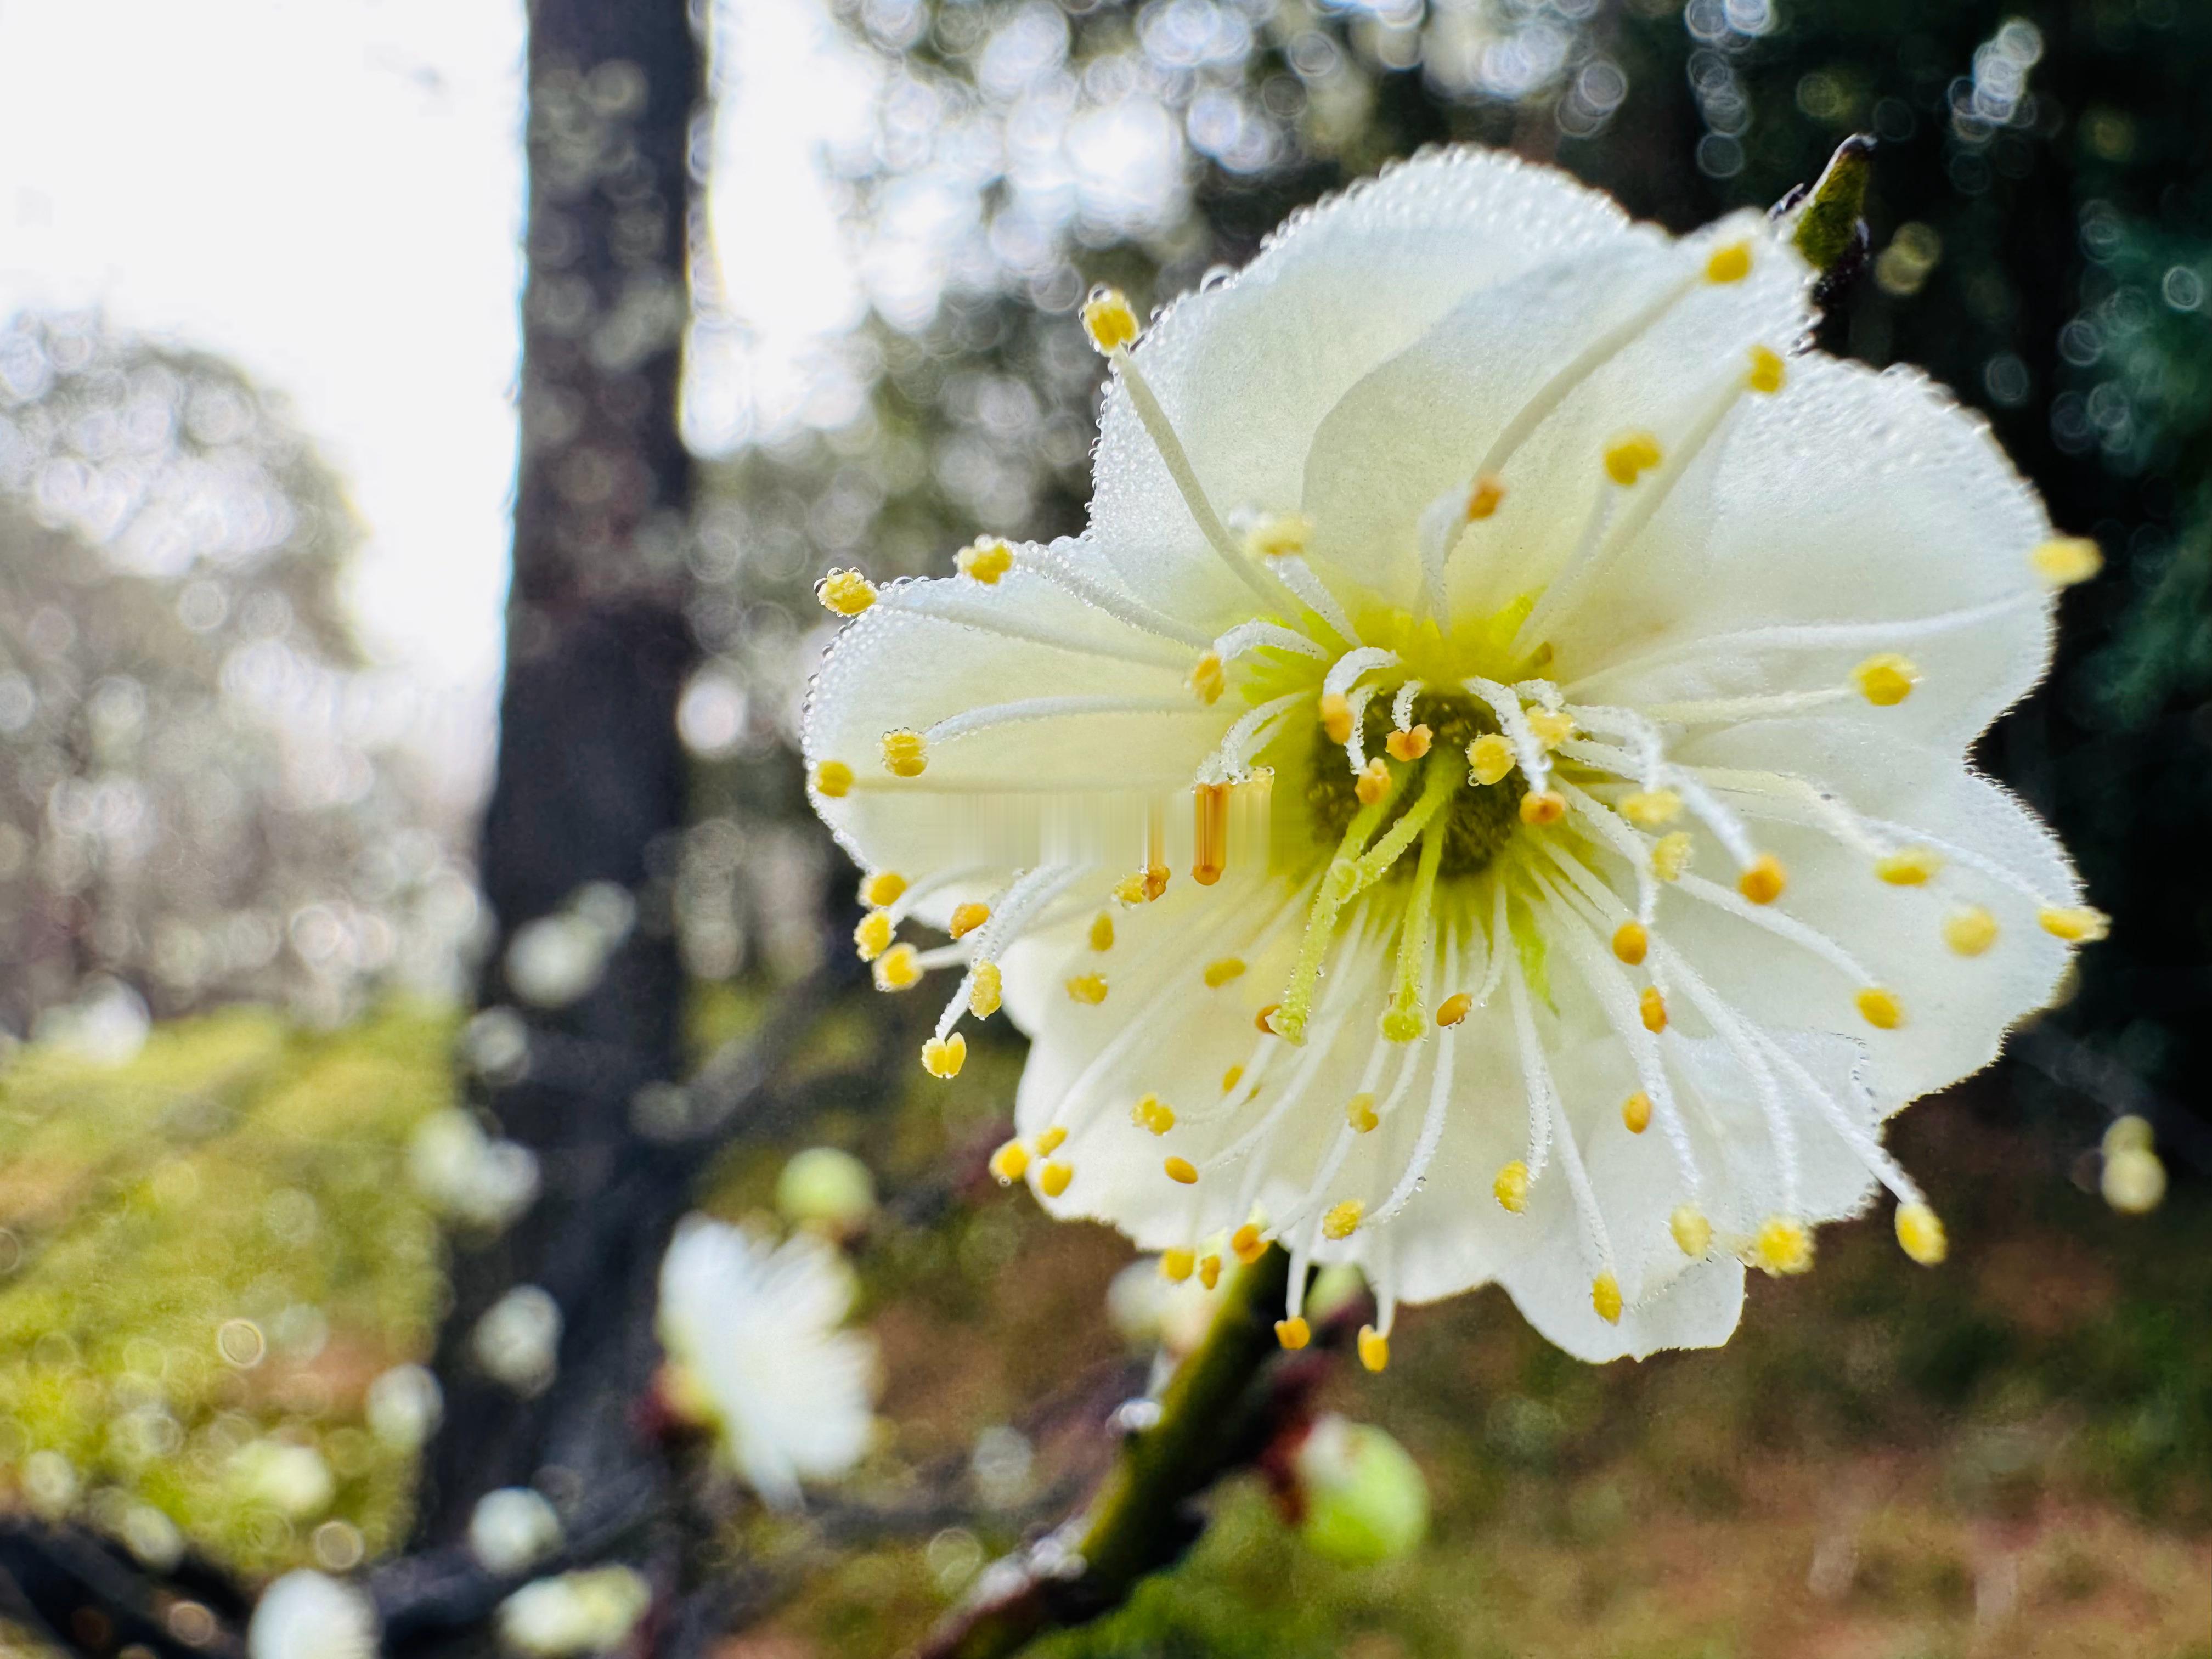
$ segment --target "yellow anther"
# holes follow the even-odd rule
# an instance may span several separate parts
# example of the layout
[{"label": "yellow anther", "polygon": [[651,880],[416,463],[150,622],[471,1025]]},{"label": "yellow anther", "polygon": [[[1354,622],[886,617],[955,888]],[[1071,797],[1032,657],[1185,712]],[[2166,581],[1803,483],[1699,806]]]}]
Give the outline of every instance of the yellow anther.
[{"label": "yellow anther", "polygon": [[1880,987],[1869,987],[1859,992],[1855,999],[1857,1010],[1868,1023],[1881,1030],[1895,1030],[1905,1023],[1904,1009],[1899,997],[1892,991]]},{"label": "yellow anther", "polygon": [[1489,733],[1478,738],[1468,745],[1467,756],[1474,781],[1484,787],[1497,784],[1513,770],[1516,763],[1515,752],[1510,742],[1498,733]]},{"label": "yellow anther", "polygon": [[1188,1185],[1195,1184],[1199,1178],[1199,1171],[1190,1161],[1180,1157],[1170,1157],[1164,1161],[1164,1170],[1168,1177],[1179,1184]]},{"label": "yellow anther", "polygon": [[891,992],[904,991],[919,983],[923,975],[915,949],[912,945],[901,943],[893,945],[875,959],[872,967],[874,982],[878,989]]},{"label": "yellow anther", "polygon": [[1348,699],[1339,694],[1331,693],[1322,696],[1318,703],[1318,719],[1324,731],[1332,742],[1346,743],[1351,736],[1352,716]]},{"label": "yellow anther", "polygon": [[2105,914],[2089,906],[2046,907],[2039,911],[2039,922],[2046,933],[2069,943],[2094,942],[2108,937],[2111,921]]},{"label": "yellow anther", "polygon": [[1524,1211],[1530,1182],[1529,1171],[1524,1161],[1516,1159],[1503,1165],[1494,1177],[1493,1194],[1499,1205],[1509,1212],[1519,1213]]},{"label": "yellow anther", "polygon": [[1899,1206],[1894,1219],[1895,1233],[1900,1247],[1915,1261],[1926,1267],[1942,1263],[1948,1253],[1948,1238],[1942,1222],[1931,1207],[1923,1203],[1909,1203]]},{"label": "yellow anther", "polygon": [[1241,976],[1246,970],[1246,963],[1239,957],[1224,957],[1207,963],[1202,970],[1202,981],[1208,988],[1218,988]]},{"label": "yellow anther", "polygon": [[947,1079],[957,1077],[963,1066],[967,1053],[967,1043],[963,1034],[955,1032],[946,1039],[930,1038],[924,1042],[921,1051],[921,1060],[924,1069],[933,1077]]},{"label": "yellow anther", "polygon": [[1107,981],[1103,975],[1094,973],[1085,973],[1072,977],[1066,981],[1066,993],[1072,1000],[1091,1006],[1097,1006],[1105,1001],[1108,993]]},{"label": "yellow anther", "polygon": [[1686,831],[1674,831],[1655,841],[1651,853],[1651,869],[1658,879],[1672,882],[1679,878],[1691,864],[1694,846],[1691,836]]},{"label": "yellow anther", "polygon": [[1942,870],[1944,860],[1931,848],[1909,844],[1881,857],[1875,861],[1875,870],[1879,878],[1888,884],[1901,886],[1918,886],[1925,884]]},{"label": "yellow anther", "polygon": [[1274,1328],[1279,1345],[1285,1350],[1294,1351],[1304,1349],[1310,1341],[1311,1334],[1309,1323],[1303,1316],[1278,1321]]},{"label": "yellow anther", "polygon": [[1003,1143],[993,1154],[988,1165],[990,1172],[1002,1185],[1008,1185],[1021,1178],[1030,1163],[1030,1152],[1018,1139]]},{"label": "yellow anther", "polygon": [[1230,848],[1230,823],[1231,786],[1225,783],[1194,785],[1192,878],[1200,885],[1211,886],[1218,882],[1226,869]]},{"label": "yellow anther", "polygon": [[1210,1291],[1218,1286],[1223,1267],[1222,1260],[1218,1254],[1208,1254],[1200,1259],[1198,1264],[1198,1275],[1204,1288]]},{"label": "yellow anther", "polygon": [[2103,556],[2097,542],[2086,538],[2062,538],[2045,542],[2035,548],[2030,556],[2033,568],[2044,581],[2054,587],[2071,586],[2094,578],[2103,568]]},{"label": "yellow anther", "polygon": [[1164,1135],[1174,1127],[1176,1115],[1171,1107],[1159,1101],[1156,1096],[1147,1093],[1137,1101],[1132,1109],[1132,1120],[1133,1123],[1156,1135]]},{"label": "yellow anther", "polygon": [[1566,803],[1563,795],[1554,790],[1530,790],[1522,796],[1519,805],[1519,816],[1523,823],[1531,826],[1547,826],[1559,822],[1566,813]]},{"label": "yellow anther", "polygon": [[841,617],[854,617],[867,610],[877,599],[877,590],[866,576],[856,569],[838,568],[829,572],[816,584],[815,595],[824,608]]},{"label": "yellow anther", "polygon": [[1133,307],[1121,291],[1102,284],[1091,289],[1082,307],[1081,317],[1085,331],[1095,349],[1106,356],[1133,342],[1139,334],[1139,324]]},{"label": "yellow anther", "polygon": [[1243,543],[1245,551],[1254,558],[1267,559],[1303,554],[1314,528],[1310,519],[1301,512],[1262,515],[1246,533]]},{"label": "yellow anther", "polygon": [[1786,369],[1783,358],[1764,344],[1754,344],[1749,351],[1749,368],[1746,379],[1746,386],[1753,392],[1767,395],[1777,393],[1783,388],[1786,380]]},{"label": "yellow anther", "polygon": [[1195,1265],[1194,1253],[1188,1249],[1172,1248],[1163,1251],[1159,1260],[1159,1270],[1162,1277],[1172,1282],[1180,1283],[1186,1281],[1192,1276]]},{"label": "yellow anther", "polygon": [[1786,871],[1779,860],[1771,854],[1759,854],[1740,876],[1738,886],[1742,896],[1756,905],[1771,904],[1784,891],[1787,884]]},{"label": "yellow anther", "polygon": [[1003,991],[1002,975],[997,963],[987,961],[979,963],[972,969],[969,1000],[969,1011],[977,1019],[987,1018],[997,1012],[1001,1004]]},{"label": "yellow anther", "polygon": [[1039,1187],[1046,1196],[1055,1198],[1064,1194],[1072,1181],[1074,1171],[1069,1164],[1048,1161],[1042,1165],[1039,1174]]},{"label": "yellow anther", "polygon": [[908,884],[904,876],[893,872],[880,872],[865,877],[860,885],[859,895],[863,904],[877,907],[889,906],[906,891]]},{"label": "yellow anther", "polygon": [[902,728],[885,734],[881,740],[882,760],[885,769],[896,776],[906,778],[918,776],[924,771],[927,763],[926,743],[921,733]]},{"label": "yellow anther", "polygon": [[1647,792],[1639,791],[1627,796],[1620,802],[1620,811],[1631,823],[1641,828],[1653,829],[1674,821],[1682,811],[1682,797],[1674,790],[1663,788]]},{"label": "yellow anther", "polygon": [[1431,727],[1425,724],[1416,724],[1408,730],[1390,732],[1385,741],[1385,749],[1390,757],[1403,762],[1417,761],[1426,755],[1431,744],[1433,734]]},{"label": "yellow anther", "polygon": [[959,550],[955,556],[958,573],[985,585],[995,585],[1013,566],[1015,560],[1014,550],[1009,543],[1000,538],[984,537]]},{"label": "yellow anther", "polygon": [[893,922],[887,910],[877,909],[866,913],[854,928],[853,936],[860,961],[873,962],[890,948],[893,937]]},{"label": "yellow anther", "polygon": [[1279,1003],[1268,1003],[1255,1012],[1255,1029],[1265,1035],[1275,1035],[1272,1017],[1279,1010]]},{"label": "yellow anther", "polygon": [[1324,1215],[1322,1228],[1324,1237],[1333,1241],[1340,1241],[1350,1237],[1358,1229],[1364,1217],[1364,1203],[1358,1200],[1346,1200],[1332,1206]]},{"label": "yellow anther", "polygon": [[1389,1339],[1370,1325],[1363,1325],[1358,1338],[1358,1352],[1362,1366],[1371,1373],[1380,1373],[1387,1368],[1389,1358]]},{"label": "yellow anther", "polygon": [[1868,702],[1877,707],[1893,707],[1906,700],[1921,675],[1913,661],[1898,653],[1879,653],[1864,659],[1851,671],[1850,683]]},{"label": "yellow anther", "polygon": [[1711,1245],[1712,1231],[1710,1221],[1694,1206],[1684,1205],[1674,1209],[1669,1218],[1669,1231],[1675,1243],[1685,1255],[1694,1258],[1705,1255]]},{"label": "yellow anther", "polygon": [[1094,917],[1088,929],[1088,944],[1092,951],[1102,952],[1109,951],[1113,947],[1115,937],[1114,920],[1109,913],[1102,911]]},{"label": "yellow anther", "polygon": [[1218,654],[1210,651],[1201,656],[1189,675],[1188,683],[1200,702],[1209,706],[1218,701],[1226,688],[1227,679],[1225,668]]},{"label": "yellow anther", "polygon": [[1355,778],[1354,794],[1361,805],[1371,805],[1383,798],[1391,785],[1387,763],[1379,757],[1371,757]]},{"label": "yellow anther", "polygon": [[813,785],[817,793],[828,799],[841,799],[848,793],[854,781],[854,775],[849,766],[839,761],[828,760],[817,763],[814,770]]},{"label": "yellow anther", "polygon": [[1048,1157],[1056,1152],[1067,1139],[1067,1130],[1063,1127],[1055,1125],[1048,1127],[1036,1137],[1036,1147],[1040,1156]]},{"label": "yellow anther", "polygon": [[1645,1091],[1638,1091],[1629,1095],[1623,1103],[1622,1117],[1625,1127],[1632,1133],[1640,1135],[1645,1132],[1652,1120],[1653,1103]]},{"label": "yellow anther", "polygon": [[1632,486],[1643,472],[1660,465],[1663,455],[1656,436],[1648,431],[1634,431],[1620,435],[1606,447],[1603,454],[1605,470],[1613,481],[1624,487]]},{"label": "yellow anther", "polygon": [[1233,1091],[1244,1074],[1242,1065],[1232,1065],[1224,1070],[1221,1083],[1221,1091],[1224,1095]]},{"label": "yellow anther", "polygon": [[1647,1030],[1656,1035],[1664,1030],[1668,1023],[1668,1012],[1662,994],[1656,986],[1646,986],[1639,994],[1638,1007],[1641,1022]]},{"label": "yellow anther", "polygon": [[1532,708],[1526,715],[1529,726],[1547,750],[1554,750],[1574,735],[1577,728],[1573,719],[1567,714]]},{"label": "yellow anther", "polygon": [[1141,871],[1123,878],[1116,883],[1112,896],[1122,904],[1133,906],[1146,902],[1145,876]]},{"label": "yellow anther", "polygon": [[1249,1265],[1257,1261],[1267,1248],[1257,1224],[1248,1223],[1236,1230],[1230,1239],[1230,1249],[1241,1263]]},{"label": "yellow anther", "polygon": [[1501,480],[1492,475],[1484,475],[1477,479],[1470,491],[1466,507],[1466,517],[1470,522],[1486,520],[1493,515],[1504,497],[1505,488]]},{"label": "yellow anther", "polygon": [[1622,1295],[1616,1276],[1609,1272],[1602,1272],[1592,1280],[1591,1300],[1593,1308],[1600,1318],[1609,1324],[1618,1324],[1623,1310]]},{"label": "yellow anther", "polygon": [[948,932],[951,939],[957,940],[982,926],[988,921],[991,912],[987,905],[975,902],[963,902],[955,908],[948,921]]},{"label": "yellow anther", "polygon": [[1622,923],[1613,933],[1611,943],[1613,953],[1625,965],[1636,966],[1643,963],[1647,954],[1650,943],[1648,931],[1641,923],[1632,920]]},{"label": "yellow anther", "polygon": [[1354,1132],[1364,1134],[1372,1131],[1379,1125],[1379,1117],[1376,1110],[1376,1097],[1370,1092],[1361,1092],[1352,1097],[1346,1106],[1346,1119],[1348,1125]]},{"label": "yellow anther", "polygon": [[1739,240],[1723,246],[1715,250],[1707,261],[1705,272],[1706,281],[1715,284],[1728,284],[1741,281],[1748,275],[1752,268],[1752,250],[1748,240]]},{"label": "yellow anther", "polygon": [[1801,1221],[1777,1215],[1764,1221],[1757,1234],[1755,1246],[1759,1264],[1772,1274],[1797,1274],[1810,1270],[1814,1255],[1813,1235]]},{"label": "yellow anther", "polygon": [[1436,1023],[1440,1028],[1455,1026],[1465,1020],[1472,1011],[1474,1000],[1471,994],[1461,992],[1453,994],[1438,1005],[1435,1012]]},{"label": "yellow anther", "polygon": [[1998,922],[1990,910],[1979,906],[1968,906],[1950,913],[1942,922],[1942,935],[1951,951],[1964,957],[1978,957],[1986,952],[1994,944],[1999,934]]}]

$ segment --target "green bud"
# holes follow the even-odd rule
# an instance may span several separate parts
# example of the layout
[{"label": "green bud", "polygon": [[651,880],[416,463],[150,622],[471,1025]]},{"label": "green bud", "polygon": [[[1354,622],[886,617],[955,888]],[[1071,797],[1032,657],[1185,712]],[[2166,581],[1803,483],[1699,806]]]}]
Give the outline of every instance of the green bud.
[{"label": "green bud", "polygon": [[2152,1125],[2145,1117],[2130,1114],[2116,1118],[2106,1130],[2101,1144],[2102,1154],[2109,1159],[2130,1152],[2151,1152],[2154,1150],[2154,1140]]},{"label": "green bud", "polygon": [[1861,135],[1846,139],[1838,149],[1819,179],[1807,191],[1799,206],[1792,240],[1814,268],[1831,276],[1864,251],[1864,228],[1862,216],[1871,166],[1874,141]]},{"label": "green bud", "polygon": [[2168,1178],[2162,1163],[2155,1152],[2138,1146],[2124,1146],[2106,1158],[2100,1181],[2101,1194],[2110,1206],[2122,1214],[2143,1215],[2157,1208],[2165,1195]]},{"label": "green bud", "polygon": [[1383,1430],[1331,1414],[1317,1419],[1293,1460],[1306,1508],[1299,1534],[1308,1547],[1326,1559],[1352,1565],[1370,1565],[1402,1558],[1418,1547],[1426,1534],[1430,1504],[1424,1475],[1409,1454]]},{"label": "green bud", "polygon": [[775,1195],[777,1209],[790,1221],[798,1224],[817,1224],[842,1229],[864,1224],[876,1206],[872,1178],[866,1166],[849,1153],[830,1147],[814,1147],[798,1153],[788,1161],[778,1177]]},{"label": "green bud", "polygon": [[1314,1278],[1304,1301],[1304,1310],[1309,1317],[1316,1322],[1327,1320],[1363,1293],[1365,1287],[1364,1277],[1357,1267],[1341,1263],[1322,1268]]}]

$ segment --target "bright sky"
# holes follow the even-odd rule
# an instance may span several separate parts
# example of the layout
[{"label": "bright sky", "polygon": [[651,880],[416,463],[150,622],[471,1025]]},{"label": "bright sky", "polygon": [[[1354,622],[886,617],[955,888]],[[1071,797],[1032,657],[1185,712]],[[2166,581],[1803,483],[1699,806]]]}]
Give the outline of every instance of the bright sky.
[{"label": "bright sky", "polygon": [[[514,445],[523,17],[514,0],[0,0],[0,307],[100,305],[114,325],[222,352],[290,400],[300,423],[345,477],[371,537],[352,584],[362,633],[375,655],[484,712],[496,670]],[[813,160],[817,143],[860,118],[867,84],[814,0],[738,0],[722,32],[726,82],[738,91],[724,111],[717,153],[733,155],[713,204],[731,319],[692,394],[694,430],[722,441],[750,429],[753,370],[788,381],[822,338],[857,317],[859,294]],[[745,58],[775,63],[775,76],[743,76]]]}]

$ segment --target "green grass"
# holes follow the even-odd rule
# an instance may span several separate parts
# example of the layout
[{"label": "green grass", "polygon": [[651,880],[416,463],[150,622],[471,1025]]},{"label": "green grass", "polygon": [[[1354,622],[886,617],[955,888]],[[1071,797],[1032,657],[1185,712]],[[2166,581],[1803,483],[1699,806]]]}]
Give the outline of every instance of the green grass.
[{"label": "green grass", "polygon": [[[77,1511],[118,1531],[133,1504],[152,1504],[216,1557],[252,1573],[311,1559],[313,1528],[329,1519],[355,1528],[372,1553],[398,1539],[406,1520],[411,1462],[367,1432],[360,1409],[366,1386],[387,1366],[428,1352],[439,1297],[437,1231],[404,1174],[407,1137],[422,1115],[451,1101],[448,1017],[396,1010],[338,1035],[304,1035],[264,1010],[237,1009],[158,1029],[137,1059],[123,1067],[99,1068],[52,1050],[27,1049],[0,1080],[0,1221],[15,1267],[0,1282],[0,1463],[26,1500],[60,1497],[52,1484],[21,1490],[35,1453],[66,1458]],[[336,1479],[332,1503],[313,1514],[285,1514],[248,1491],[236,1452],[264,1437],[314,1449]],[[347,1553],[343,1534],[325,1534],[325,1552]]]}]

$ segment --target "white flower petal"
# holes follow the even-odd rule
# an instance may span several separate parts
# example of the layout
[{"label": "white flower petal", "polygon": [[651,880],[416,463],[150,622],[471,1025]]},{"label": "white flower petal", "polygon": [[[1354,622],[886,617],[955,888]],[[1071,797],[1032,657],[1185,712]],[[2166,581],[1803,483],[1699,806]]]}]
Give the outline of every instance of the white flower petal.
[{"label": "white flower petal", "polygon": [[679,1226],[663,1264],[658,1328],[672,1359],[682,1366],[714,1413],[725,1456],[769,1503],[786,1508],[798,1502],[801,1479],[830,1479],[847,1472],[863,1454],[874,1430],[875,1349],[867,1337],[835,1328],[850,1308],[852,1274],[832,1248],[811,1234],[799,1234],[774,1248],[739,1229],[694,1216]]},{"label": "white flower petal", "polygon": [[[1740,386],[1753,343],[1786,349],[1808,325],[1804,262],[1755,216],[1742,214],[1680,244],[1640,226],[1468,296],[1406,349],[1355,383],[1320,425],[1305,466],[1304,507],[1316,526],[1316,553],[1401,605],[1413,598],[1417,524],[1423,509],[1444,492],[1463,495],[1479,471],[1492,473],[1504,492],[1494,515],[1467,532],[1456,560],[1455,599],[1492,608],[1549,580],[1570,555],[1601,495],[1625,494],[1606,477],[1600,460],[1607,441],[1626,431],[1649,430],[1664,447],[1689,430],[1719,386]],[[1754,249],[1751,276],[1719,286],[1701,279],[1712,249],[1741,241]]]},{"label": "white flower petal", "polygon": [[[1902,705],[1878,710],[1855,698],[1835,712],[1855,724],[1960,749],[2046,672],[2051,644],[2051,603],[2030,566],[2029,553],[2051,533],[2042,507],[1993,441],[1985,425],[1917,374],[1808,356],[1790,363],[1790,382],[1778,397],[1749,399],[1722,446],[1707,499],[1662,516],[1608,584],[1602,601],[1577,611],[1558,632],[1556,677],[1578,698],[1635,705],[1845,684],[1851,667],[1878,652],[1894,651],[1919,664],[1925,676]],[[1806,650],[1741,635],[1887,622],[1898,630],[1844,635],[1842,643]],[[1979,615],[1979,619],[1930,630],[1913,624]]]},{"label": "white flower petal", "polygon": [[[1528,167],[1502,153],[1465,148],[1429,151],[1292,218],[1237,276],[1183,297],[1154,320],[1132,354],[1183,439],[1198,476],[1220,513],[1248,507],[1284,511],[1299,501],[1307,451],[1322,419],[1350,386],[1468,295],[1575,251],[1599,247],[1621,235],[1626,221],[1614,204],[1554,170]],[[1207,550],[1121,386],[1110,385],[1102,415],[1091,526],[1139,592],[1192,591],[1207,597],[1196,614],[1222,623],[1246,597]]]},{"label": "white flower petal", "polygon": [[[1771,1023],[1845,1033],[1867,1044],[1875,1085],[1896,1105],[1952,1084],[1993,1060],[2007,1029],[2023,1012],[2048,1005],[2066,968],[2069,949],[2039,926],[2038,893],[2059,904],[2074,902],[2077,882],[2053,836],[2008,792],[1942,752],[1902,743],[1861,743],[1839,722],[1808,719],[1737,727],[1685,747],[1684,759],[1731,769],[1782,770],[1813,780],[1866,818],[1911,829],[1916,835],[1881,831],[1890,842],[1955,848],[1989,868],[1954,855],[1929,884],[1898,887],[1878,878],[1871,855],[1803,823],[1755,821],[1757,837],[1790,871],[1790,886],[1773,908],[1814,927],[1843,946],[1900,1000],[1905,1023],[1896,1030],[1871,1030],[1855,1012],[1856,985],[1809,953],[1774,951],[1755,928],[1705,906],[1668,901],[1659,927],[1737,1005]],[[1987,908],[1999,927],[1996,942],[1984,955],[1964,958],[1946,946],[1942,927],[1947,915],[1970,904]],[[1707,847],[1703,865],[1719,880],[1729,879],[1718,848]],[[1802,820],[1812,813],[1779,797],[1775,808]]]},{"label": "white flower petal", "polygon": [[[992,866],[1035,861],[1039,832],[1024,828],[1054,794],[1126,793],[1141,829],[1142,790],[1181,787],[1244,708],[1231,698],[1209,707],[1188,684],[1201,650],[1143,633],[1086,605],[1035,572],[1018,567],[990,586],[959,578],[897,582],[840,634],[817,678],[803,725],[804,750],[811,769],[831,761],[850,769],[854,787],[839,798],[816,793],[817,808],[862,867],[922,872],[976,860],[979,841],[995,828],[1001,838]],[[968,716],[966,732],[928,741],[922,774],[896,778],[885,769],[882,739],[893,730],[922,732],[956,716]],[[1098,567],[1094,550],[1071,542],[1054,550],[1081,568]],[[1113,801],[1091,802],[1093,814],[1111,812]],[[1000,722],[975,711],[1003,710]],[[1063,814],[1079,830],[1082,815]]]}]

